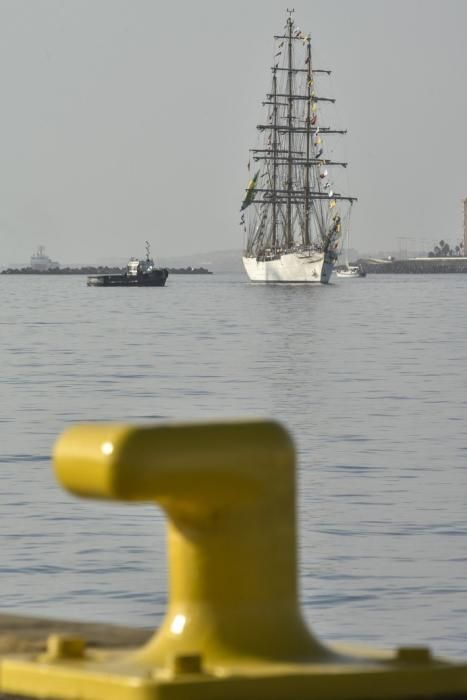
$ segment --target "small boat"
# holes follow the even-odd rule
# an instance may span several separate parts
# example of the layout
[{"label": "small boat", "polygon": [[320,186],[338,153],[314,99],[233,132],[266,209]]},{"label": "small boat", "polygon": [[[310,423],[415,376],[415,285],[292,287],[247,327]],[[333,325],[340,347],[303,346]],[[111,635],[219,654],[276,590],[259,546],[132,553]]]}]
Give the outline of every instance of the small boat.
[{"label": "small boat", "polygon": [[344,260],[345,260],[344,264],[339,266],[335,268],[336,276],[342,278],[357,278],[366,277],[366,272],[361,264],[353,265],[349,264],[350,239],[350,235],[349,228],[347,228],[346,235],[345,253]]},{"label": "small boat", "polygon": [[251,173],[241,206],[240,224],[247,240],[242,259],[249,279],[254,282],[278,283],[283,282],[328,283],[338,257],[341,236],[348,227],[351,207],[357,198],[341,193],[338,172],[348,164],[334,157],[333,139],[347,132],[332,125],[330,104],[334,104],[334,98],[326,96],[326,83],[331,71],[315,67],[311,51],[311,37],[297,26],[292,16],[294,10],[289,10],[284,30],[274,37],[275,43],[271,87],[262,103],[267,113],[259,126],[259,144],[250,150],[249,173],[252,161],[258,165]]},{"label": "small boat", "polygon": [[343,278],[358,278],[365,277],[366,273],[360,265],[356,266],[348,265],[340,268],[336,268],[336,276]]},{"label": "small boat", "polygon": [[161,287],[165,285],[169,273],[166,268],[155,268],[154,261],[150,256],[150,244],[146,241],[146,259],[131,258],[128,263],[126,272],[119,274],[103,274],[89,275],[87,278],[87,286],[99,287],[110,286],[156,286]]}]

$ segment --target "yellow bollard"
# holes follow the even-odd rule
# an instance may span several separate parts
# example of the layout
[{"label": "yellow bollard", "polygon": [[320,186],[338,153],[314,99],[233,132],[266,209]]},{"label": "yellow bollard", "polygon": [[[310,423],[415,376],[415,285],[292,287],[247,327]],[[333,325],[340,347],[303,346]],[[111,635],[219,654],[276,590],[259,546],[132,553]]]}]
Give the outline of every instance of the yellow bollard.
[{"label": "yellow bollard", "polygon": [[170,581],[169,610],[161,630],[139,657],[154,665],[162,665],[170,654],[201,653],[206,663],[243,658],[294,659],[324,652],[311,637],[302,620],[297,603],[294,460],[294,449],[287,433],[275,423],[246,423],[143,428],[89,426],[73,428],[58,441],[55,451],[55,467],[58,479],[72,492],[89,497],[158,502],[169,518],[168,540]]},{"label": "yellow bollard", "polygon": [[467,693],[467,666],[433,658],[428,649],[414,647],[388,652],[327,648],[312,636],[302,618],[298,604],[295,517],[295,452],[287,432],[277,423],[263,421],[146,427],[86,424],[66,431],[55,445],[54,464],[57,477],[68,490],[85,497],[158,503],[168,516],[169,607],[161,628],[144,648],[122,652],[87,650],[84,640],[51,639],[46,655],[3,657],[0,666],[0,691],[34,697],[71,698],[78,700],[152,700],[168,697],[178,700],[302,700],[318,700],[434,697]]}]

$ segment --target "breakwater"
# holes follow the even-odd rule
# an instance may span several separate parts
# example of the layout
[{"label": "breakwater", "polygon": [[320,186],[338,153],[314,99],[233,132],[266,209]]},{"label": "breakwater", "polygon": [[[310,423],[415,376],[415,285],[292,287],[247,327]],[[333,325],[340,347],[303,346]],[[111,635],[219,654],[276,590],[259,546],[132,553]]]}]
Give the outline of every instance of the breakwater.
[{"label": "breakwater", "polygon": [[[66,275],[84,275],[107,274],[122,274],[126,272],[126,268],[102,266],[97,267],[91,266],[77,268],[65,267],[56,269],[44,270],[37,270],[30,268],[17,268],[19,269],[10,268],[3,270],[0,274],[29,275],[51,275],[55,276]],[[204,275],[214,274],[204,267],[187,267],[185,268],[167,268],[170,275],[171,274]]]},{"label": "breakwater", "polygon": [[361,259],[357,262],[364,270],[367,274],[424,274],[467,273],[467,257],[454,257],[440,258],[434,257],[432,258],[416,258],[401,260],[391,260]]}]

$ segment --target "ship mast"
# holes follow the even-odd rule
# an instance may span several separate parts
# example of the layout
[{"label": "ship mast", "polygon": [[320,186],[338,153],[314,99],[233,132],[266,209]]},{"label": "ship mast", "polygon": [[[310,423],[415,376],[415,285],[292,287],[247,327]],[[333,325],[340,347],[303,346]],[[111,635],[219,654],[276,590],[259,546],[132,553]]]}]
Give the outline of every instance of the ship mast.
[{"label": "ship mast", "polygon": [[275,66],[273,72],[273,124],[274,128],[273,141],[273,166],[272,189],[272,247],[274,251],[277,245],[277,205],[276,201],[277,197],[276,193],[277,185],[277,139],[278,135],[277,126],[277,71]]},{"label": "ship mast", "polygon": [[310,201],[309,197],[310,181],[310,145],[311,123],[311,96],[313,80],[312,78],[311,57],[311,42],[309,36],[306,43],[307,49],[307,65],[308,69],[307,78],[307,97],[306,130],[306,145],[305,184],[305,223],[303,241],[306,247],[310,247]]},{"label": "ship mast", "polygon": [[[247,254],[263,259],[279,259],[285,250],[324,251],[327,255],[330,245],[335,249],[340,230],[340,215],[334,207],[342,200],[351,204],[356,200],[335,190],[326,167],[347,167],[347,163],[325,155],[320,144],[323,136],[347,134],[346,130],[318,124],[317,103],[335,103],[334,98],[316,95],[315,74],[329,75],[331,71],[313,68],[310,36],[303,32],[295,25],[291,8],[283,32],[273,37],[280,42],[276,47],[272,72],[272,87],[262,104],[268,107],[267,120],[257,125],[258,131],[266,133],[262,146],[250,150],[253,160],[262,164],[262,171],[258,170],[248,184],[241,211],[253,204],[248,212],[250,227],[247,245]],[[295,42],[304,43],[304,66],[294,65],[297,55]],[[283,58],[280,66],[278,58],[281,54]],[[240,223],[245,226],[244,214]]]},{"label": "ship mast", "polygon": [[287,21],[288,27],[288,76],[287,80],[288,96],[287,121],[288,126],[287,183],[287,214],[286,237],[287,247],[292,247],[293,243],[292,218],[292,167],[293,133],[292,129],[293,125],[293,76],[292,53],[292,33],[293,21],[291,17],[293,10],[291,10]]}]

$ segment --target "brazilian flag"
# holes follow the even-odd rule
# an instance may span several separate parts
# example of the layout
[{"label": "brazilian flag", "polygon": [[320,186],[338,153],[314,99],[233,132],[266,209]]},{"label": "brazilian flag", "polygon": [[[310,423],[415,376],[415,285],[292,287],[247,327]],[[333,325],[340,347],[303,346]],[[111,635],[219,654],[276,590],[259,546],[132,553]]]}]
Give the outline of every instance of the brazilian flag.
[{"label": "brazilian flag", "polygon": [[258,170],[254,176],[249,182],[247,186],[246,194],[242,203],[240,211],[242,211],[248,207],[253,201],[255,196],[255,191],[258,177],[260,171]]}]

